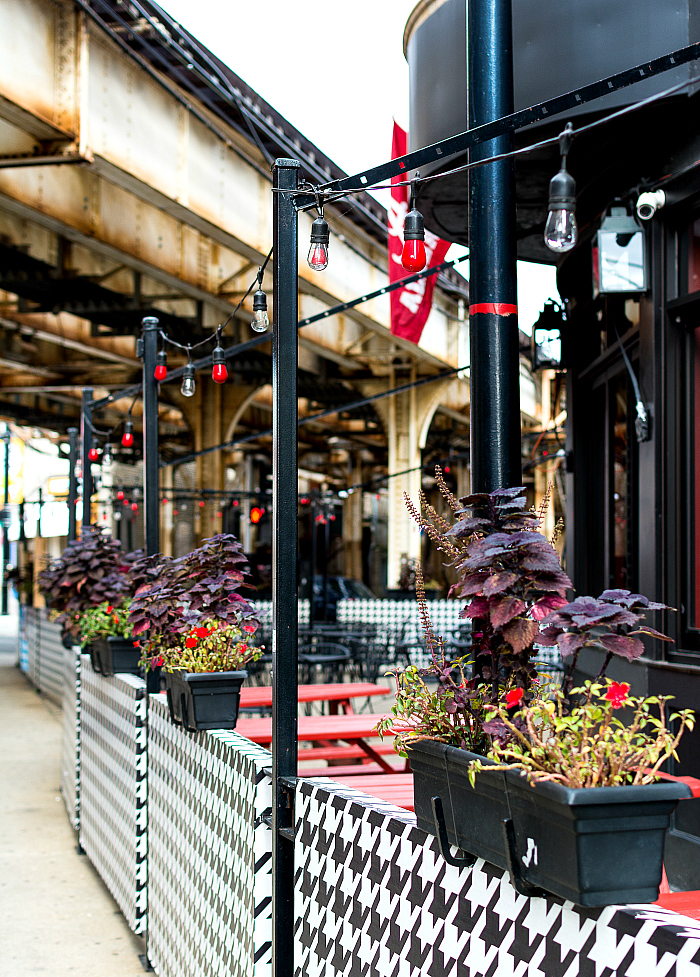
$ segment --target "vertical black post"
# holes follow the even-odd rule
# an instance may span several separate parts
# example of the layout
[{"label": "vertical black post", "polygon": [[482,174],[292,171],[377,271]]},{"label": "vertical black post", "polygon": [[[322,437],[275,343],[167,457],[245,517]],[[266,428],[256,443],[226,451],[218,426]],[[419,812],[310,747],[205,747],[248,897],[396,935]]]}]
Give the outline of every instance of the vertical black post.
[{"label": "vertical black post", "polygon": [[2,439],[5,447],[4,460],[4,497],[2,529],[3,533],[2,556],[2,585],[0,614],[5,615],[9,614],[8,599],[7,569],[9,564],[10,554],[9,527],[9,466],[11,434],[6,424]]},{"label": "vertical black post", "polygon": [[327,603],[328,599],[329,556],[330,528],[329,510],[326,504],[323,513],[324,518],[323,527],[324,548],[323,559],[322,602],[322,620],[325,622],[329,620]]},{"label": "vertical black post", "polygon": [[159,320],[154,317],[145,317],[142,321],[143,332],[142,341],[143,375],[143,442],[144,462],[143,466],[144,518],[144,534],[146,555],[158,554],[160,548],[159,537],[159,458],[158,435],[158,383],[155,378],[156,359],[158,350]]},{"label": "vertical black post", "polygon": [[[469,172],[470,318],[471,384],[471,492],[482,492],[521,484],[519,380],[519,353],[517,303],[514,166],[512,160],[502,160]],[[468,120],[470,129],[513,112],[512,21],[511,0],[468,0],[467,62]],[[469,152],[472,161],[512,150],[513,135],[506,135],[480,145]]]},{"label": "vertical black post", "polygon": [[92,414],[93,388],[84,388],[82,396],[81,426],[82,470],[82,501],[83,505],[82,524],[83,529],[91,524],[91,499],[93,492],[93,481],[89,453],[92,447]]},{"label": "vertical black post", "polygon": [[316,518],[317,512],[315,495],[312,499],[311,510],[311,556],[310,581],[309,629],[313,630],[315,619],[315,589],[316,577],[317,555],[317,529]]},{"label": "vertical black post", "polygon": [[297,558],[297,419],[298,297],[297,269],[298,255],[298,220],[292,192],[298,188],[300,162],[289,159],[277,159],[273,167],[274,322],[272,340],[273,405],[273,649],[272,674],[273,705],[272,716],[273,798],[272,806],[273,977],[292,977],[294,972],[294,845],[291,832],[294,814],[292,795],[281,779],[297,777],[297,669],[298,647]]},{"label": "vertical black post", "polygon": [[76,540],[77,528],[77,514],[76,510],[77,494],[77,473],[78,451],[78,429],[74,427],[68,428],[69,442],[69,469],[68,506],[68,542]]}]

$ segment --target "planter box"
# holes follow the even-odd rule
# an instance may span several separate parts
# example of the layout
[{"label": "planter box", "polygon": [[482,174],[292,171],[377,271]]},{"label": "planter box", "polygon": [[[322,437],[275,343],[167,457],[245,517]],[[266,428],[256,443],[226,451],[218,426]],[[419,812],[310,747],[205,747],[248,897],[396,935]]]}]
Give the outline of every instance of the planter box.
[{"label": "planter box", "polygon": [[171,721],[190,731],[213,729],[235,729],[239,711],[240,689],[248,673],[244,670],[238,671],[195,673],[180,670],[172,672],[163,672]]},{"label": "planter box", "polygon": [[141,655],[140,647],[135,647],[133,638],[110,637],[97,639],[84,648],[90,655],[91,664],[94,671],[104,676],[111,676],[116,673],[139,674],[139,662]]},{"label": "planter box", "polygon": [[483,771],[477,775],[474,789],[468,782],[468,767],[475,754],[426,740],[411,747],[411,760],[415,785],[415,808],[419,827],[435,834],[431,798],[438,795],[442,801],[449,842],[501,868],[511,868],[503,822],[512,820],[515,844],[516,871],[528,885],[533,885],[584,907],[656,901],[662,874],[664,842],[671,815],[679,800],[692,795],[685,784],[664,782],[645,786],[573,789],[549,782],[533,785],[518,771]]}]

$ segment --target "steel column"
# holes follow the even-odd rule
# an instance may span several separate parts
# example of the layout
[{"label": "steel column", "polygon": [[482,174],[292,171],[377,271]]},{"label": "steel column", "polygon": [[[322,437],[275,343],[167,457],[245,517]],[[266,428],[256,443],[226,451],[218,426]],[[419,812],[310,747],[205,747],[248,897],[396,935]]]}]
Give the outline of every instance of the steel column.
[{"label": "steel column", "polygon": [[143,449],[144,535],[146,555],[153,555],[160,551],[159,533],[159,457],[158,434],[158,384],[154,375],[158,350],[159,320],[154,317],[145,317],[142,321],[143,333],[141,350],[143,362]]},{"label": "steel column", "polygon": [[93,492],[93,484],[91,466],[89,455],[92,445],[93,388],[84,388],[82,396],[81,423],[82,487],[82,500],[83,504],[82,521],[82,528],[91,524],[91,499]]},{"label": "steel column", "polygon": [[[504,160],[471,170],[469,174],[470,316],[471,387],[471,488],[473,492],[491,491],[503,487],[521,484],[519,377],[519,354],[517,301],[514,161]],[[468,68],[468,118],[471,129],[513,113],[512,23],[511,0],[468,0],[467,62]],[[511,133],[470,149],[470,161],[508,152],[514,147]]]},{"label": "steel column", "polygon": [[77,514],[76,510],[77,500],[77,474],[78,452],[78,429],[74,427],[68,428],[69,442],[69,469],[68,506],[68,542],[76,540],[77,528]]},{"label": "steel column", "polygon": [[3,510],[4,516],[2,526],[3,535],[2,554],[2,582],[0,614],[5,615],[9,614],[8,599],[8,592],[7,569],[9,564],[10,554],[9,525],[9,466],[11,437],[9,427],[6,423],[2,439],[5,447],[4,460],[4,501]]},{"label": "steel column", "polygon": [[272,340],[273,406],[273,638],[272,671],[273,707],[272,716],[273,797],[272,808],[273,880],[273,977],[291,977],[294,973],[294,887],[293,796],[283,779],[295,777],[297,772],[297,672],[298,646],[297,557],[297,466],[298,254],[298,218],[292,194],[279,191],[295,191],[298,186],[300,162],[289,159],[277,159],[273,167],[274,322]]}]

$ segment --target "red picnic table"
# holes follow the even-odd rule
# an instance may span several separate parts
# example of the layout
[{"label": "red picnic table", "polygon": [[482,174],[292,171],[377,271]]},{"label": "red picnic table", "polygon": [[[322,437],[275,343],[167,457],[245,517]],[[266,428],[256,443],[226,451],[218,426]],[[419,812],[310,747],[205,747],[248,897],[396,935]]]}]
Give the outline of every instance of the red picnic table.
[{"label": "red picnic table", "polygon": [[[370,683],[352,683],[312,684],[298,686],[298,701],[303,703],[328,702],[330,715],[337,715],[340,709],[347,714],[352,714],[353,710],[350,700],[354,698],[367,698],[379,695],[388,695],[392,693],[391,688]],[[272,706],[272,686],[254,686],[241,688],[240,705],[241,709],[263,708]]]},{"label": "red picnic table", "polygon": [[[366,741],[378,736],[376,729],[377,723],[382,719],[391,717],[379,714],[350,714],[339,715],[299,717],[297,724],[297,737],[299,742],[310,742],[318,744],[318,747],[299,750],[299,760],[327,758],[329,749],[339,751],[338,760],[347,756],[347,747],[338,750],[337,743],[342,742],[358,748],[386,774],[395,774],[397,770],[380,755],[392,749],[383,743],[381,751]],[[270,717],[239,718],[236,727],[236,732],[256,743],[267,746],[272,743],[272,721]]]}]

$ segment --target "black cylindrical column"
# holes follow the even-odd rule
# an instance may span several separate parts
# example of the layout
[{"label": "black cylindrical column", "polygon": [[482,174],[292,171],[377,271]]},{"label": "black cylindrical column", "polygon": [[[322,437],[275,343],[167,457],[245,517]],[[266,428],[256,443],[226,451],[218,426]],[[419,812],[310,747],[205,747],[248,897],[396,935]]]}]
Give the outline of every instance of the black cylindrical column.
[{"label": "black cylindrical column", "polygon": [[77,514],[76,510],[77,496],[77,474],[78,452],[78,429],[74,427],[68,429],[69,441],[69,474],[68,497],[68,542],[76,540],[77,528]]},{"label": "black cylindrical column", "polygon": [[6,424],[2,439],[5,447],[4,460],[4,498],[2,530],[3,534],[2,553],[2,581],[0,614],[5,615],[9,614],[8,599],[8,592],[7,569],[9,564],[10,554],[9,525],[9,466],[11,437],[9,428]]},{"label": "black cylindrical column", "polygon": [[[471,386],[471,487],[473,492],[493,491],[497,488],[521,484],[518,326],[515,225],[515,186],[513,160],[506,160],[473,169],[469,174],[470,313]],[[513,112],[512,23],[511,0],[468,0],[467,62],[468,66],[468,117],[470,129]],[[513,148],[513,138],[511,134],[480,145],[470,151],[470,161],[507,152]]]},{"label": "black cylindrical column", "polygon": [[82,504],[83,508],[82,519],[82,528],[91,524],[91,499],[93,492],[93,484],[90,458],[89,453],[92,447],[92,414],[93,388],[84,388],[82,396],[81,425],[82,491]]},{"label": "black cylindrical column", "polygon": [[158,383],[155,378],[156,359],[158,351],[159,320],[154,317],[145,317],[142,321],[143,332],[142,341],[143,371],[143,449],[144,535],[146,555],[158,554],[160,548],[159,537],[159,458],[158,435]]},{"label": "black cylindrical column", "polygon": [[273,879],[273,977],[291,977],[294,973],[294,844],[291,833],[294,811],[290,793],[281,779],[297,776],[297,664],[298,654],[297,553],[297,461],[298,259],[298,218],[292,193],[298,186],[300,162],[289,159],[277,159],[273,167],[274,320],[272,342],[273,408],[273,535],[272,576],[273,594],[272,727],[273,795],[272,809]]}]

